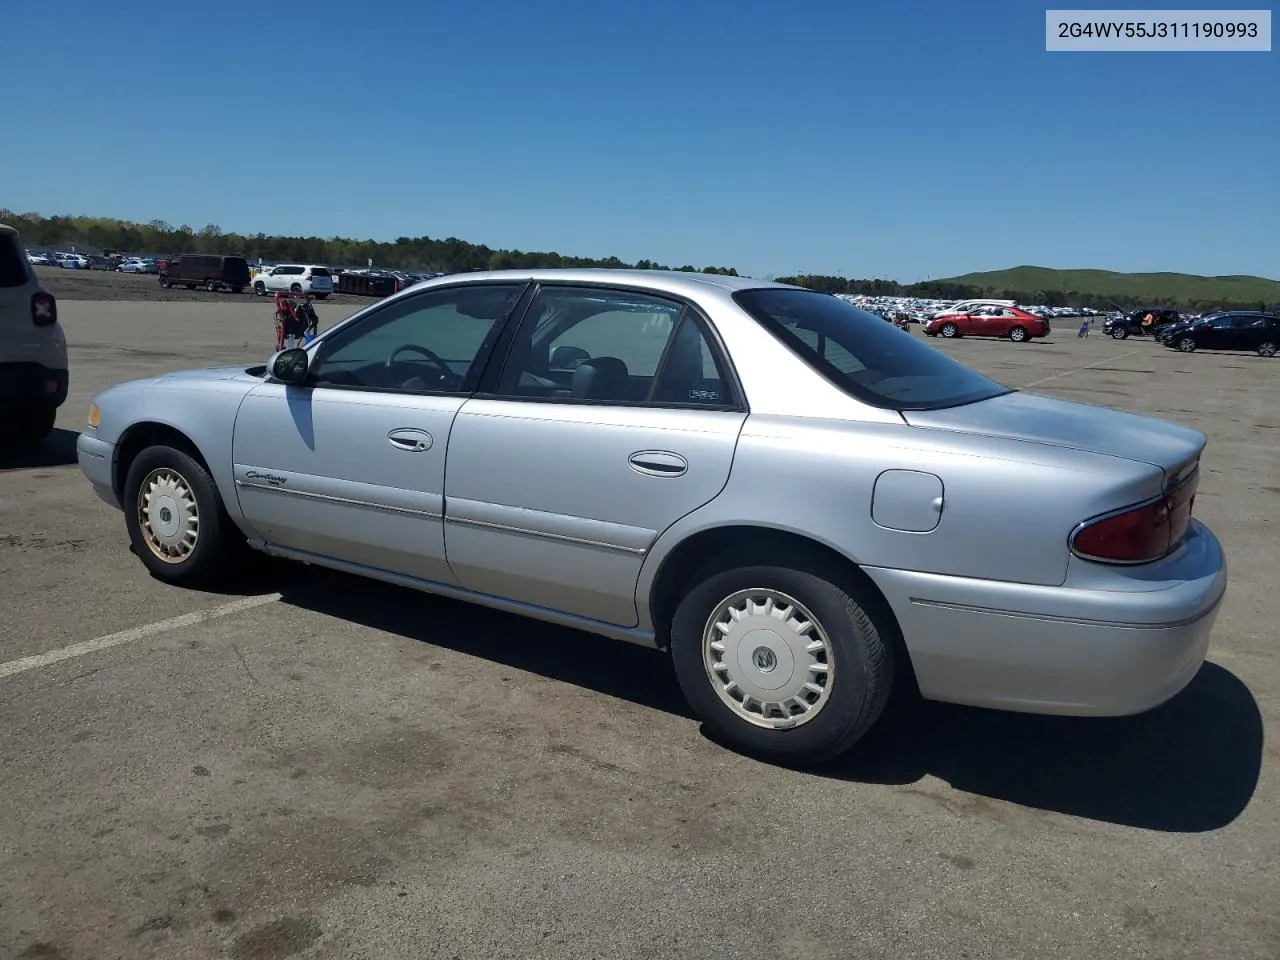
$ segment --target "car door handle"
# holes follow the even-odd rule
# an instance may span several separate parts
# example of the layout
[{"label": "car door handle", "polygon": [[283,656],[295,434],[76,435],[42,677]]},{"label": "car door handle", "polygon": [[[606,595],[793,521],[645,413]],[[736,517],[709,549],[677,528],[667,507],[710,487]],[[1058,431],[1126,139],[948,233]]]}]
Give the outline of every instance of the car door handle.
[{"label": "car door handle", "polygon": [[388,442],[396,449],[408,452],[423,452],[432,448],[433,440],[430,434],[425,431],[414,428],[399,428],[388,432],[387,437]]},{"label": "car door handle", "polygon": [[659,477],[671,477],[683,475],[688,470],[688,462],[681,456],[672,452],[662,451],[641,451],[632,454],[627,460],[633,470],[644,475]]}]

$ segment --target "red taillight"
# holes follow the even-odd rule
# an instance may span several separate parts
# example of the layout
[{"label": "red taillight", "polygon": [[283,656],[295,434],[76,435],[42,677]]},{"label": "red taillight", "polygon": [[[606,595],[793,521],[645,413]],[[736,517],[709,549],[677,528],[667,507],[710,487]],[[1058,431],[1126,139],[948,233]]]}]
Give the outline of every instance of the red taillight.
[{"label": "red taillight", "polygon": [[1141,563],[1153,561],[1167,554],[1180,543],[1188,528],[1198,484],[1198,471],[1178,487],[1157,500],[1082,524],[1071,537],[1070,544],[1072,551],[1084,559],[1114,563]]},{"label": "red taillight", "polygon": [[31,301],[32,319],[35,326],[49,326],[57,323],[57,310],[56,299],[50,294],[42,291],[34,294]]}]

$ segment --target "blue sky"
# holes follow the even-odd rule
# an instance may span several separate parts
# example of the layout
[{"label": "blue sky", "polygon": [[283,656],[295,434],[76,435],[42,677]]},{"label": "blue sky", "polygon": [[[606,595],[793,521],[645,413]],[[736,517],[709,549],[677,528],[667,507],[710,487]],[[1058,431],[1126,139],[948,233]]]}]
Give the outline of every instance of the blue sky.
[{"label": "blue sky", "polygon": [[1280,276],[1280,53],[1046,53],[1043,3],[653,0],[642,3],[382,0],[144,5],[4,0],[6,34],[29,42],[5,44],[5,75],[26,87],[26,100],[7,99],[0,163],[0,207],[221,226],[225,230],[362,237],[451,236],[496,247],[734,267],[757,276],[810,272],[914,280],[1024,264]]}]

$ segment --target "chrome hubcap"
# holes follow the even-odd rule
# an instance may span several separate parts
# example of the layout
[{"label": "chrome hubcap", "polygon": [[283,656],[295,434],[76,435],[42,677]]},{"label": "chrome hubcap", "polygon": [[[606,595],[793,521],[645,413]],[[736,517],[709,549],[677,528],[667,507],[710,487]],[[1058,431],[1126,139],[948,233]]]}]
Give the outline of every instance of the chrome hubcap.
[{"label": "chrome hubcap", "polygon": [[140,488],[138,498],[139,525],[145,542],[153,554],[167,563],[180,563],[189,557],[197,544],[199,533],[199,516],[194,494],[183,477],[171,468],[158,468],[148,473]]},{"label": "chrome hubcap", "polygon": [[794,598],[775,590],[760,588],[736,592],[718,604],[706,623],[703,640],[704,661],[710,682],[723,702],[740,718],[767,729],[786,729],[798,726],[816,717],[829,699],[834,667],[830,640],[814,616]]}]

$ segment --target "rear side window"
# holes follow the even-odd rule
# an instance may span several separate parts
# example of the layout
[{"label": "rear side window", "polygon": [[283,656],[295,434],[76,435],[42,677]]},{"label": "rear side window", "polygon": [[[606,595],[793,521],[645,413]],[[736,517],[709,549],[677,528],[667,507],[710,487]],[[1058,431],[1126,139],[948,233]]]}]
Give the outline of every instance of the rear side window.
[{"label": "rear side window", "polygon": [[814,291],[771,288],[739,291],[733,295],[736,302],[780,341],[826,379],[858,399],[878,407],[899,410],[939,409],[965,404],[1012,392],[1009,388],[988,379],[927,344],[846,301]]},{"label": "rear side window", "polygon": [[7,235],[0,235],[0,288],[11,288],[24,285],[28,280],[28,265],[25,254],[20,250],[12,237]]}]

